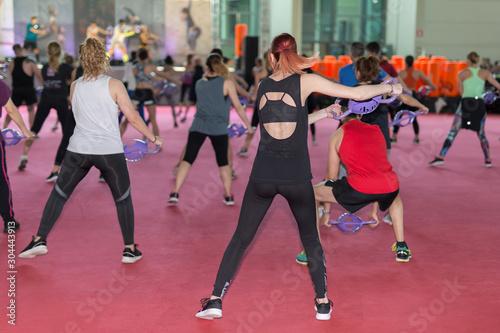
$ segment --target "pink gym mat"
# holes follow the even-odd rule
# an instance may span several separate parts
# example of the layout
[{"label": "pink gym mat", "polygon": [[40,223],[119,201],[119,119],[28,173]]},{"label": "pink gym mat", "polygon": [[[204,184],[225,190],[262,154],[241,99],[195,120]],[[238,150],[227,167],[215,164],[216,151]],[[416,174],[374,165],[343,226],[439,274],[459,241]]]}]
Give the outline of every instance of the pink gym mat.
[{"label": "pink gym mat", "polygon": [[[173,170],[185,142],[192,117],[174,129],[170,108],[159,107],[159,125],[165,144],[162,152],[129,164],[136,221],[136,240],[144,257],[135,264],[121,264],[123,245],[113,200],[106,185],[98,182],[98,170],[92,170],[72,195],[48,240],[49,254],[32,260],[15,258],[15,273],[10,274],[5,254],[1,264],[4,277],[0,283],[3,316],[0,331],[35,332],[260,332],[440,332],[496,332],[500,323],[500,270],[497,255],[500,230],[496,219],[500,196],[500,116],[488,116],[486,127],[493,163],[492,169],[481,166],[484,161],[477,134],[461,130],[447,156],[445,165],[433,168],[427,165],[439,151],[451,125],[452,115],[420,115],[421,145],[412,145],[413,131],[411,126],[401,129],[390,159],[400,178],[405,214],[405,237],[414,256],[409,263],[397,263],[391,249],[394,239],[392,228],[384,223],[374,230],[366,226],[354,234],[343,233],[338,229],[322,230],[321,236],[326,254],[329,298],[334,302],[332,320],[323,322],[315,320],[313,287],[306,267],[295,263],[295,256],[302,250],[295,223],[284,199],[276,198],[255,239],[246,254],[223,303],[223,318],[210,322],[195,318],[201,299],[210,295],[222,254],[235,228],[244,191],[258,143],[255,138],[247,158],[234,157],[234,167],[239,177],[232,183],[236,206],[227,208],[222,202],[223,193],[213,150],[208,142],[204,145],[180,193],[178,206],[167,206],[166,200],[174,184]],[[53,162],[62,131],[50,132],[56,113],[51,113],[30,153],[27,168],[22,172],[16,170],[23,143],[6,149],[16,216],[22,227],[16,234],[15,244],[17,253],[25,247],[36,232],[44,205],[53,185],[45,182]],[[317,124],[317,146],[309,146],[315,184],[323,179],[326,168],[328,139],[337,127],[337,121],[323,120]],[[15,328],[8,323],[10,300],[15,300]],[[9,295],[9,275],[15,276],[15,298]],[[244,137],[230,140],[235,154],[243,143]],[[142,137],[130,126],[123,140]],[[0,243],[3,254],[8,251],[7,238],[6,234]],[[340,216],[344,212],[337,206],[332,217]],[[367,208],[358,213],[366,220]],[[22,108],[23,117],[27,118],[26,109]],[[230,119],[237,121],[236,113]]]}]

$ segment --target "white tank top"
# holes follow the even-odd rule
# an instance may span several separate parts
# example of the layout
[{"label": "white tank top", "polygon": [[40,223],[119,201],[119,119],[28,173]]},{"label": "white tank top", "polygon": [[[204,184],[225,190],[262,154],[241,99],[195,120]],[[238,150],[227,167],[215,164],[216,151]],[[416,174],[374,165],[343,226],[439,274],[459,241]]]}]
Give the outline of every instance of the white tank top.
[{"label": "white tank top", "polygon": [[75,81],[75,86],[72,98],[72,109],[74,114],[76,125],[67,149],[73,152],[82,154],[101,155],[123,153],[123,144],[120,137],[118,118],[118,106],[112,98],[109,92],[109,83],[110,77],[106,75],[101,75],[96,80],[90,81],[83,81],[82,78]]}]

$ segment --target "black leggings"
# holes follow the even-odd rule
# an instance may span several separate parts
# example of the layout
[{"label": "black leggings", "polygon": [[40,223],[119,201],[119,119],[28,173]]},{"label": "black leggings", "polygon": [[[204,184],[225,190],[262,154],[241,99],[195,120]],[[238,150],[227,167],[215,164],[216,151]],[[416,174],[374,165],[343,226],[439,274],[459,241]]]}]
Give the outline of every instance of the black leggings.
[{"label": "black leggings", "polygon": [[191,164],[192,165],[197,157],[198,153],[206,138],[209,137],[215,152],[218,166],[220,167],[228,165],[228,135],[210,135],[198,132],[189,132],[185,156],[183,160]]},{"label": "black leggings", "polygon": [[217,276],[212,295],[222,298],[238,267],[245,250],[249,246],[273,200],[277,194],[281,194],[287,201],[297,222],[300,237],[308,259],[308,266],[317,298],[326,298],[326,270],[323,250],[319,238],[316,223],[316,213],[313,187],[310,182],[291,185],[284,185],[257,183],[250,180],[245,191],[237,227],[235,232],[224,254]]},{"label": "black leggings", "polygon": [[[391,112],[390,111],[391,119],[392,120],[394,120],[396,113],[402,110],[417,111],[418,111],[418,108],[412,107],[405,104],[403,104],[399,107],[398,107],[397,111]],[[415,117],[412,123],[414,134],[417,135],[419,134],[419,126],[418,122],[417,117]],[[393,131],[396,135],[399,132],[400,126],[395,125],[394,127],[393,125]]]},{"label": "black leggings", "polygon": [[0,155],[1,160],[0,162],[2,171],[0,177],[0,213],[4,221],[5,226],[7,226],[7,222],[14,221],[14,214],[12,202],[12,193],[9,179],[7,173],[7,168],[5,152],[5,142],[1,140],[0,145],[1,150]]},{"label": "black leggings", "polygon": [[67,150],[66,156],[62,165],[59,176],[44,209],[39,229],[37,235],[43,239],[47,237],[61,213],[64,205],[78,184],[87,174],[93,165],[99,169],[110,189],[115,202],[119,221],[125,245],[130,245],[134,244],[134,214],[130,190],[130,181],[124,153],[105,155],[94,155],[78,154]]},{"label": "black leggings", "polygon": [[[57,151],[55,161],[55,165],[61,165],[62,161],[64,158],[69,141],[69,139],[73,133],[75,124],[73,114],[68,108],[68,102],[65,96],[63,97],[53,97],[42,97],[37,109],[33,126],[32,125],[31,131],[35,133],[39,132],[50,112],[52,108],[56,109],[63,133],[63,136]],[[69,117],[69,126],[67,126],[68,122],[67,121]]]}]

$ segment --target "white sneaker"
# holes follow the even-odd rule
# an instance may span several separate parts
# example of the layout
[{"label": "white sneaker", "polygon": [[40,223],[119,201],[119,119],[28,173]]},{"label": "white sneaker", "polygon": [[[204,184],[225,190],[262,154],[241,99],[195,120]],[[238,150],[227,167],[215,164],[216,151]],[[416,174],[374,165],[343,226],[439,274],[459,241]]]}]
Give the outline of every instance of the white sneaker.
[{"label": "white sneaker", "polygon": [[25,169],[28,162],[28,159],[26,155],[22,155],[20,158],[18,166],[18,170],[22,171],[23,170]]},{"label": "white sneaker", "polygon": [[382,221],[392,226],[393,224],[392,220],[388,212],[383,218],[382,220],[384,220]]}]

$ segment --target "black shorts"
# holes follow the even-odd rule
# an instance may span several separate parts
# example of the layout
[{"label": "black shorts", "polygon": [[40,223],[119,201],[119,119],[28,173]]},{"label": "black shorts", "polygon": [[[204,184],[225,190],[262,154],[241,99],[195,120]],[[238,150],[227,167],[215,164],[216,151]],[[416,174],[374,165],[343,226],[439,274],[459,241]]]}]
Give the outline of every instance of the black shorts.
[{"label": "black shorts", "polygon": [[137,89],[139,88],[135,89],[132,95],[131,100],[133,104],[138,105],[143,104],[147,106],[156,104],[156,103],[153,96],[153,91],[150,89]]},{"label": "black shorts", "polygon": [[472,130],[478,132],[481,130],[481,122],[486,113],[486,107],[483,99],[467,98],[463,98],[460,105],[462,113],[462,117],[461,128],[466,129]]},{"label": "black shorts", "polygon": [[330,180],[325,183],[325,186],[332,187],[332,192],[335,198],[340,205],[351,213],[353,213],[359,210],[369,204],[376,201],[379,203],[380,210],[385,211],[392,203],[399,193],[399,189],[391,193],[373,194],[368,194],[356,191],[348,182],[346,177],[336,180]]},{"label": "black shorts", "polygon": [[11,98],[13,103],[16,107],[19,107],[24,101],[26,105],[31,105],[36,104],[38,100],[37,99],[36,91],[34,87],[13,87]]},{"label": "black shorts", "polygon": [[196,158],[200,149],[204,142],[207,137],[210,139],[215,152],[218,166],[221,167],[228,165],[228,135],[211,135],[193,131],[195,132],[189,132],[185,155],[184,160],[192,165]]},{"label": "black shorts", "polygon": [[38,49],[37,44],[37,42],[35,41],[29,41],[25,40],[24,43],[23,48],[26,50],[30,49],[31,50]]}]

